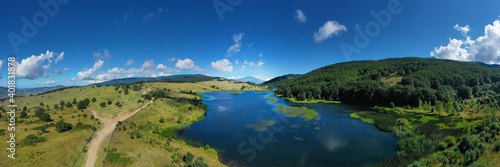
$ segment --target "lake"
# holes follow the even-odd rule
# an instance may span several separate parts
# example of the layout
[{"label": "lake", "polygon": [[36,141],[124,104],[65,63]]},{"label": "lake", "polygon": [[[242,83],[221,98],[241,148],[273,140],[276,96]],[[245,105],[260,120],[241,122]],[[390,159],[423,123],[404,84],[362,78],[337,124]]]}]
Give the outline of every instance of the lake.
[{"label": "lake", "polygon": [[[375,126],[363,123],[359,120],[350,118],[349,113],[367,109],[359,106],[340,104],[296,104],[273,95],[271,91],[263,93],[252,91],[248,91],[239,95],[230,95],[231,92],[218,92],[200,93],[204,98],[203,102],[209,106],[205,120],[195,123],[184,129],[179,133],[180,137],[207,144],[214,148],[223,149],[221,157],[228,165],[265,167],[266,166],[315,166],[319,167],[336,166],[365,166],[370,164],[379,163],[395,155],[397,150],[397,138],[392,134],[378,130]],[[272,98],[278,100],[273,102]]]}]

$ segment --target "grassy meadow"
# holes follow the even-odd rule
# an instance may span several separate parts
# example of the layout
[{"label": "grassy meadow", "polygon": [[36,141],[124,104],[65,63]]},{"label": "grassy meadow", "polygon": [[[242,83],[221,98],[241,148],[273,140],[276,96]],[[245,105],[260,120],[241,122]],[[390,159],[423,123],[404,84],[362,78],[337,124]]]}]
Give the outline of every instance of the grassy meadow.
[{"label": "grassy meadow", "polygon": [[[167,97],[156,98],[153,103],[117,127],[113,136],[107,140],[99,150],[96,166],[162,166],[161,164],[172,164],[176,166],[186,163],[206,163],[211,166],[224,166],[218,161],[217,151],[208,147],[201,147],[174,137],[173,130],[203,119],[207,107],[200,103],[202,97],[195,94],[205,92],[235,90],[255,90],[264,88],[243,83],[236,83],[232,81],[207,81],[195,83],[175,83],[157,82],[132,85],[110,86],[99,86],[95,85],[73,88],[60,89],[39,95],[28,97],[17,97],[15,102],[18,106],[16,116],[16,160],[8,159],[0,162],[0,166],[73,166],[82,166],[85,161],[86,152],[88,148],[87,144],[92,138],[94,131],[102,127],[98,119],[94,118],[91,111],[95,111],[100,116],[111,118],[121,114],[136,110],[144,105],[147,100],[143,97],[143,93],[150,90],[167,92]],[[8,128],[8,116],[5,112],[9,103],[5,100],[0,102],[1,119],[0,126]],[[184,157],[188,152],[194,156],[193,161],[183,162]],[[0,135],[4,140],[8,140],[9,131],[2,129]],[[77,108],[84,99],[89,102],[82,110]],[[0,155],[6,157],[8,152],[3,150]],[[109,142],[111,148],[107,148]],[[56,128],[60,125],[61,130]],[[25,115],[20,113],[25,111]],[[64,123],[59,123],[62,119]],[[138,139],[137,135],[142,135]],[[200,160],[195,160],[201,156]],[[131,139],[134,134],[135,138]]]},{"label": "grassy meadow", "polygon": [[231,81],[205,81],[207,82],[187,83],[164,83],[160,82],[146,83],[145,86],[152,89],[151,95],[156,96],[151,104],[127,120],[119,124],[114,132],[105,162],[105,166],[115,167],[116,166],[178,166],[193,165],[224,166],[218,159],[218,152],[210,146],[188,141],[178,138],[174,132],[182,127],[203,119],[207,108],[205,104],[200,103],[202,97],[195,94],[205,92],[239,90],[244,86],[244,90],[255,90],[262,89],[262,87],[249,85],[245,83],[235,83]]}]

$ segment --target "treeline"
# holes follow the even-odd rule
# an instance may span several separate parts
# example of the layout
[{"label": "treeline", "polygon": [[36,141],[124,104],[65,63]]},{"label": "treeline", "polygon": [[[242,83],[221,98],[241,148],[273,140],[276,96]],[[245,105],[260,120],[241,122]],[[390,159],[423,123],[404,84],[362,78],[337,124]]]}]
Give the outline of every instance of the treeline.
[{"label": "treeline", "polygon": [[301,76],[290,79],[278,86],[276,94],[282,95],[288,98],[294,98],[299,101],[308,100],[337,100],[362,104],[381,105],[388,106],[392,103],[398,106],[409,105],[415,107],[419,105],[419,101],[429,102],[433,105],[438,101],[446,102],[451,99],[468,99],[473,97],[484,90],[500,91],[500,71],[492,69],[476,64],[456,61],[427,58],[393,58],[376,61],[357,61],[341,63],[336,64],[317,69]]},{"label": "treeline", "polygon": [[272,88],[276,88],[280,85],[284,84],[285,83],[289,80],[294,78],[300,76],[300,74],[288,74],[286,75],[280,76],[264,82],[265,83],[262,83],[263,86],[267,86],[272,89]]}]

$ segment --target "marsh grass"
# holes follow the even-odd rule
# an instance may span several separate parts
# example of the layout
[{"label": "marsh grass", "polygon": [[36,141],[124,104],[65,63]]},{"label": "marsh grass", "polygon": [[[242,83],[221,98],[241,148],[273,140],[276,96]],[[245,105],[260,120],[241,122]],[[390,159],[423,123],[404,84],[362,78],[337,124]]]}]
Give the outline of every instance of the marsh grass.
[{"label": "marsh grass", "polygon": [[288,115],[286,116],[293,117],[298,117],[303,118],[309,121],[310,120],[314,119],[319,120],[319,118],[318,114],[314,109],[310,109],[304,106],[287,106],[279,105],[277,109],[275,109],[275,110]]}]

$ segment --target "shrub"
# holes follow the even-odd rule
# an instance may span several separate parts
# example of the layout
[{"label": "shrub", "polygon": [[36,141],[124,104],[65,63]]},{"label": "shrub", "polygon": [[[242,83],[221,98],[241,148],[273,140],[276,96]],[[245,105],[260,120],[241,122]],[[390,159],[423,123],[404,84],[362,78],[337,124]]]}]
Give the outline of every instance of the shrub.
[{"label": "shrub", "polygon": [[189,152],[185,154],[183,158],[183,161],[187,163],[191,162],[194,158],[194,155],[190,152]]},{"label": "shrub", "polygon": [[51,115],[47,113],[43,113],[39,118],[40,120],[45,122],[49,122],[53,121],[50,116]]},{"label": "shrub", "polygon": [[21,112],[19,117],[22,118],[27,118],[28,117],[27,112],[23,110],[22,112]]},{"label": "shrub", "polygon": [[405,118],[401,118],[397,120],[393,128],[393,132],[397,137],[401,138],[414,136],[415,134],[415,129],[413,125]]},{"label": "shrub", "polygon": [[199,157],[199,159],[198,157],[192,165],[190,165],[188,166],[195,167],[208,167],[208,166],[204,160],[203,157]]},{"label": "shrub", "polygon": [[62,133],[60,132],[64,132],[72,129],[73,128],[72,124],[68,123],[66,123],[62,120],[58,121],[55,125],[56,129],[56,131]]},{"label": "shrub", "polygon": [[496,141],[495,144],[494,148],[496,151],[500,151],[500,139]]},{"label": "shrub", "polygon": [[22,144],[29,145],[36,145],[38,143],[47,141],[46,140],[46,138],[42,137],[38,137],[32,134],[29,134],[22,142]]}]

